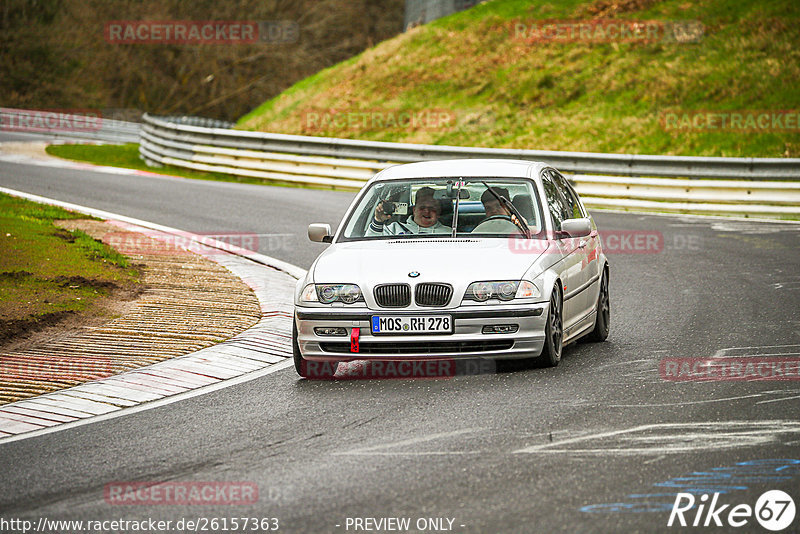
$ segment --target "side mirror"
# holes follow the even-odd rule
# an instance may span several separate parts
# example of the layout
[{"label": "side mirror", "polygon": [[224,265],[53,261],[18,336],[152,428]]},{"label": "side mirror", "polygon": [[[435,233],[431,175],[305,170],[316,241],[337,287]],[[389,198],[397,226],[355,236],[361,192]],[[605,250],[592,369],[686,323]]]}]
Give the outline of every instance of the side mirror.
[{"label": "side mirror", "polygon": [[575,219],[568,219],[561,222],[561,230],[569,236],[573,238],[584,237],[590,235],[592,230],[590,218],[579,218]]},{"label": "side mirror", "polygon": [[328,243],[332,242],[333,237],[331,233],[331,228],[329,224],[317,223],[313,223],[308,226],[308,236],[311,241]]}]

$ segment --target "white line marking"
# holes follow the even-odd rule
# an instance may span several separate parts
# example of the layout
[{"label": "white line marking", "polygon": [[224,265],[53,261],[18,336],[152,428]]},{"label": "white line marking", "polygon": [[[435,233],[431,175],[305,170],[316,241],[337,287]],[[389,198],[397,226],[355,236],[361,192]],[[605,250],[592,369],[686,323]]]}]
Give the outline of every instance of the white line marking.
[{"label": "white line marking", "polygon": [[[730,347],[717,350],[712,357],[715,358],[723,357],[727,352],[737,350],[763,349],[770,348],[787,348],[791,347],[800,349],[800,345],[796,344],[788,344],[784,345],[770,345],[756,346],[734,347]],[[778,353],[781,354],[787,354],[785,353]],[[791,354],[797,354],[795,353],[788,353]]]},{"label": "white line marking", "polygon": [[584,436],[538,445],[536,445],[513,451],[514,453],[535,452],[548,447],[554,447],[592,439],[601,439],[607,437],[611,437],[623,434],[649,429],[658,425],[642,425],[634,428],[611,431],[595,434],[591,434]]},{"label": "white line marking", "polygon": [[776,399],[767,400],[756,402],[756,404],[762,404],[769,403],[778,402],[795,399],[800,399],[800,395],[797,396],[787,397]]},{"label": "white line marking", "polygon": [[800,352],[776,352],[774,353],[762,353],[746,354],[738,355],[734,354],[728,355],[713,356],[712,358],[717,359],[737,359],[758,358],[772,356],[793,356],[800,355]]},{"label": "white line marking", "polygon": [[762,394],[751,394],[747,395],[734,397],[696,401],[679,402],[673,403],[649,404],[621,405],[609,405],[609,407],[620,408],[652,407],[659,407],[678,406],[700,404],[722,402],[762,396]]},{"label": "white line marking", "polygon": [[[513,453],[557,453],[616,454],[620,455],[641,454],[668,454],[705,449],[716,449],[743,446],[752,446],[772,441],[777,434],[800,432],[800,423],[780,420],[771,421],[738,421],[720,422],[670,423],[642,425],[626,429],[599,433],[555,442],[536,445],[513,451]],[[674,428],[679,433],[643,437],[633,436],[624,439],[628,441],[673,441],[674,445],[669,447],[633,448],[610,447],[606,448],[582,449],[558,448],[582,441],[594,440],[651,430],[669,430]],[[706,441],[698,443],[695,438],[701,438]],[[692,443],[684,445],[687,440]],[[680,433],[681,429],[687,432]]]},{"label": "white line marking", "polygon": [[[652,362],[652,359],[637,359],[635,360],[631,360],[620,362],[606,364],[601,367],[603,368],[607,368],[619,366],[624,366],[629,365],[635,363],[641,363]],[[668,352],[666,351],[653,351],[656,352]]]}]

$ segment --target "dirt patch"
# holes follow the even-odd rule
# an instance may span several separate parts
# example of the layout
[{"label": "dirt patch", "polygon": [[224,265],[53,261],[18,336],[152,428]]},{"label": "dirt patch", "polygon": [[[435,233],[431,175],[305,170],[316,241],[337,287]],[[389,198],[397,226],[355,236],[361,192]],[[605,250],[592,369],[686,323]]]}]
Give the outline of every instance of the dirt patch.
[{"label": "dirt patch", "polygon": [[112,281],[104,280],[90,279],[80,275],[72,276],[62,276],[54,277],[54,281],[58,283],[63,287],[89,287],[97,289],[112,290],[120,289],[120,286],[116,283]]},{"label": "dirt patch", "polygon": [[0,273],[0,278],[8,280],[20,280],[29,276],[33,276],[33,273],[22,270],[17,271],[7,271]]},{"label": "dirt patch", "polygon": [[75,235],[68,231],[62,228],[57,228],[53,235],[69,243],[75,243],[76,239]]},{"label": "dirt patch", "polygon": [[6,348],[6,344],[10,344],[13,341],[21,340],[27,338],[33,333],[40,330],[60,324],[69,317],[76,315],[74,311],[59,311],[45,314],[35,319],[21,320],[10,320],[0,319],[0,350]]},{"label": "dirt patch", "polygon": [[[108,294],[97,299],[90,308],[79,313],[72,311],[62,311],[43,314],[33,318],[8,320],[0,319],[0,352],[25,350],[38,344],[47,342],[84,327],[94,327],[102,325],[126,312],[147,289],[147,285],[130,283],[121,286],[113,282],[93,280],[80,276],[63,277],[59,276],[54,279],[64,287],[77,286],[90,287],[103,290]],[[0,273],[0,276],[5,276],[11,279],[21,279],[32,275],[24,270],[11,273]]]},{"label": "dirt patch", "polygon": [[[145,290],[146,286],[130,275],[117,277],[114,272],[122,272],[122,267],[101,258],[107,269],[88,273],[48,276],[26,270],[7,270],[0,273],[0,280],[7,282],[6,288],[19,289],[17,300],[5,299],[3,316],[0,320],[0,351],[21,350],[78,328],[101,325],[119,316],[131,302],[137,299]],[[100,221],[74,219],[55,221],[52,235],[69,243],[76,242],[76,235],[70,231],[88,228],[109,230],[115,228]],[[46,309],[50,306],[57,308],[66,299],[82,300],[88,303],[83,309]],[[128,265],[125,270],[133,273],[139,266]],[[99,278],[97,272],[109,278]],[[54,288],[63,288],[57,292]]]}]

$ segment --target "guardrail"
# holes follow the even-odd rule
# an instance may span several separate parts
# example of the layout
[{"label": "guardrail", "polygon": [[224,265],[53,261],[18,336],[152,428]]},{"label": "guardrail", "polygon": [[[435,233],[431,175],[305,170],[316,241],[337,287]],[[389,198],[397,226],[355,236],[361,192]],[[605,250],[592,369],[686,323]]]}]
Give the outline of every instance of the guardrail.
[{"label": "guardrail", "polygon": [[[800,180],[800,159],[764,158],[731,158],[648,156],[407,144],[253,132],[194,125],[144,114],[139,153],[150,166],[168,165],[275,181],[293,182],[351,190],[358,189],[376,172],[394,163],[457,158],[494,158],[544,161],[569,174],[586,203],[591,206],[633,210],[699,213],[796,218],[800,217],[800,183],[786,180]],[[697,180],[710,177],[717,180]]]},{"label": "guardrail", "polygon": [[139,141],[140,123],[103,118],[100,114],[88,110],[84,113],[69,113],[56,110],[31,110],[0,108],[0,132],[9,132],[33,134],[45,134],[58,138],[62,137],[103,141],[114,143],[135,143]]}]

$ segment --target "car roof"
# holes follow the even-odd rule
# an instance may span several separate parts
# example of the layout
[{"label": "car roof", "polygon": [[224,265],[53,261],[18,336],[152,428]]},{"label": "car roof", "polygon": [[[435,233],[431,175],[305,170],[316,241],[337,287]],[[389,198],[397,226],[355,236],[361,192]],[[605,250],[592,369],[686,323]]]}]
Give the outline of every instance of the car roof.
[{"label": "car roof", "polygon": [[545,163],[520,160],[496,159],[453,159],[449,160],[438,160],[396,165],[386,168],[374,176],[370,181],[397,180],[401,179],[435,177],[529,177],[536,178],[540,169],[549,166]]}]

